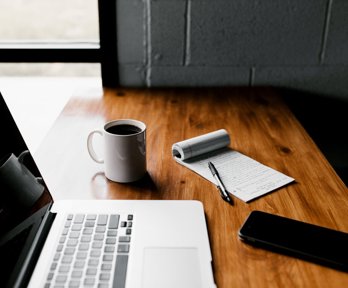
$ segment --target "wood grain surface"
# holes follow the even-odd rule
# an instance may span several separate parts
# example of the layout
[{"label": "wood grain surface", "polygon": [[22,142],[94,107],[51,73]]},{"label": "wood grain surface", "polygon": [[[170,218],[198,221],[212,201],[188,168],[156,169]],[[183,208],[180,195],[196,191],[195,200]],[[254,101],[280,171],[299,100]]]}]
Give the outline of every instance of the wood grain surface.
[{"label": "wood grain surface", "polygon": [[[213,258],[214,275],[217,286],[222,288],[239,287],[348,287],[348,274],[307,262],[249,246],[238,239],[238,231],[251,210],[260,210],[348,232],[348,193],[347,188],[300,124],[284,103],[279,91],[268,88],[231,88],[226,89],[105,89],[102,94],[92,89],[79,91],[70,101],[45,139],[35,156],[41,171],[55,199],[193,199],[201,201],[204,205]],[[296,182],[248,203],[234,197],[234,206],[229,205],[221,199],[214,185],[173,160],[170,149],[173,143],[222,128],[226,129],[232,138],[230,147],[266,165],[295,178]],[[105,122],[121,118],[135,118],[147,124],[147,176],[137,183],[127,184],[112,183],[105,178],[102,165],[93,162],[87,153],[86,142],[88,133],[95,128],[101,129]]]}]

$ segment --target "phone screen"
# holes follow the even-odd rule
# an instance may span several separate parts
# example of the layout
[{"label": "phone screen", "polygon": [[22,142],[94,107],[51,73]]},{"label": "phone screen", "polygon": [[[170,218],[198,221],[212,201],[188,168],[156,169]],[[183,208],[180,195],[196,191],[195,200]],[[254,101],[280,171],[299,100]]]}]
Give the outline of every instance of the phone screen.
[{"label": "phone screen", "polygon": [[259,211],[252,211],[239,231],[239,237],[251,244],[278,252],[297,257],[341,270],[348,271],[348,233],[330,229],[307,223],[275,215]]}]

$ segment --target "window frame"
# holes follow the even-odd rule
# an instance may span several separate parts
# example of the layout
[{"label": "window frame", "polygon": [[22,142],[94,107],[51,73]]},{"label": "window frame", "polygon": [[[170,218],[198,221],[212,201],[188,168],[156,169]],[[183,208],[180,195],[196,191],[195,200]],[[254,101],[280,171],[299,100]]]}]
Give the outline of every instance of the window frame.
[{"label": "window frame", "polygon": [[116,0],[98,0],[99,34],[99,42],[76,42],[72,41],[62,42],[41,42],[37,41],[29,42],[0,42],[0,62],[7,63],[52,63],[56,62],[67,63],[101,63],[101,68],[102,82],[104,87],[117,87],[119,83],[117,47],[117,41]]}]

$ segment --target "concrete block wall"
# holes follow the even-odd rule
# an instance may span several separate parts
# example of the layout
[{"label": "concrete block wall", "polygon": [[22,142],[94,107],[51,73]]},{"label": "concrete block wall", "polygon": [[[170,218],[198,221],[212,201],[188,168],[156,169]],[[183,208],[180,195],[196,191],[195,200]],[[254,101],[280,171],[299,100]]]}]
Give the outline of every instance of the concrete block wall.
[{"label": "concrete block wall", "polygon": [[298,89],[315,93],[348,98],[348,0],[342,0],[169,0],[117,0],[118,53],[121,85],[128,86],[146,86],[150,87],[165,86],[236,86],[271,85]]}]

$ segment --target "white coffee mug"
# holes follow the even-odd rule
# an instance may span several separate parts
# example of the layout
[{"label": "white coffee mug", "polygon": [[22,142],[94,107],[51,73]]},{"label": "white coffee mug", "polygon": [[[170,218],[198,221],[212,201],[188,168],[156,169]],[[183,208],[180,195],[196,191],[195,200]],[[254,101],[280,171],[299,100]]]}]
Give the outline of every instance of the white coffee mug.
[{"label": "white coffee mug", "polygon": [[[146,172],[146,125],[141,121],[130,119],[120,119],[111,121],[105,124],[102,130],[95,130],[89,133],[87,140],[87,146],[89,154],[94,161],[104,164],[105,176],[111,181],[123,183],[133,182],[142,178]],[[93,140],[95,133],[104,137],[104,157],[99,157],[95,151],[93,144]]]}]

